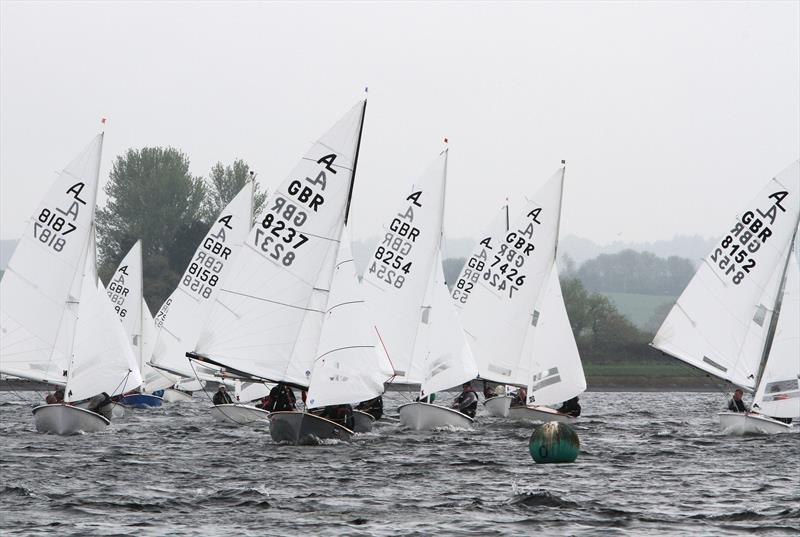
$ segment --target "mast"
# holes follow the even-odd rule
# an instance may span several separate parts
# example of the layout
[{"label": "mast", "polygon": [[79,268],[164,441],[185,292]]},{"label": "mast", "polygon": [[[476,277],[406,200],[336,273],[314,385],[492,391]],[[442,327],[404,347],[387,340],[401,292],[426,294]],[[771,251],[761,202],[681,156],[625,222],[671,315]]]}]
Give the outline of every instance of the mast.
[{"label": "mast", "polygon": [[507,197],[506,199],[505,212],[505,229],[507,232],[510,228],[509,213],[509,201]]},{"label": "mast", "polygon": [[558,244],[560,235],[560,223],[561,211],[563,203],[563,195],[565,174],[566,162],[562,158],[561,162],[562,166],[562,172],[560,192],[559,194],[558,217],[556,221],[555,245],[553,253],[553,257],[554,263],[557,259]]},{"label": "mast", "polygon": [[252,181],[250,196],[250,203],[249,216],[248,229],[253,226],[254,220],[254,202],[255,184],[255,180],[256,174],[251,169],[249,172],[250,178],[251,183]]},{"label": "mast", "polygon": [[350,208],[356,173],[362,137],[365,113],[367,102],[366,97],[363,102],[363,105],[360,124],[359,128],[358,137],[353,166],[346,205],[344,220],[345,225],[348,224]]},{"label": "mast", "polygon": [[781,308],[790,258],[793,254],[795,241],[797,234],[797,227],[800,223],[800,215],[795,225],[795,230],[789,245],[789,249],[781,275],[781,278],[766,338],[759,367],[757,372],[755,386],[755,391],[757,391],[762,379],[769,355],[774,339]]}]

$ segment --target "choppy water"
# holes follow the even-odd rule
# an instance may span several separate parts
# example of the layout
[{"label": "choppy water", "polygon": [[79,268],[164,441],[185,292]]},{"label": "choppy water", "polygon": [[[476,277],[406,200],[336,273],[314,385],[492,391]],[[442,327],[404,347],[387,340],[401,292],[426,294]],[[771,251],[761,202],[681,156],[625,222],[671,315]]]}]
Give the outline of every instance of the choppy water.
[{"label": "choppy water", "polygon": [[[737,535],[759,530],[758,535],[797,535],[800,531],[800,435],[796,432],[773,436],[727,437],[718,433],[715,411],[724,400],[720,394],[588,393],[581,397],[584,411],[578,430],[583,448],[576,464],[536,466],[526,448],[533,427],[479,415],[475,429],[418,433],[380,422],[374,431],[350,443],[297,447],[272,443],[267,426],[242,428],[217,425],[207,416],[208,400],[195,394],[195,400],[148,411],[130,411],[103,433],[65,438],[35,433],[29,405],[39,394],[0,394],[0,533],[7,535],[481,535]],[[402,395],[389,394],[386,408],[391,415]]]}]

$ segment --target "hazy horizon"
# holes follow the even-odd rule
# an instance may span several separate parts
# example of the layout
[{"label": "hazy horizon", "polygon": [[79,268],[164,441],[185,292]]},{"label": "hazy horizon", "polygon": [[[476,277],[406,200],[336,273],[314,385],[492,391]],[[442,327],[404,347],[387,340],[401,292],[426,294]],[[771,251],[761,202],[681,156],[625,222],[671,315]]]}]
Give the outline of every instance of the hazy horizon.
[{"label": "hazy horizon", "polygon": [[247,160],[266,187],[282,180],[311,143],[370,88],[351,222],[356,240],[375,235],[407,187],[450,138],[450,156],[445,231],[448,236],[477,237],[506,197],[518,205],[567,160],[562,235],[572,234],[598,243],[658,241],[678,235],[718,236],[767,180],[800,156],[800,5],[796,2],[726,3],[367,3],[270,3],[2,2],[0,14],[0,239],[16,238],[56,174],[101,129],[100,118],[109,117],[101,175],[105,183],[112,160],[130,147],[171,145],[187,153],[194,175],[206,175],[216,161]]}]

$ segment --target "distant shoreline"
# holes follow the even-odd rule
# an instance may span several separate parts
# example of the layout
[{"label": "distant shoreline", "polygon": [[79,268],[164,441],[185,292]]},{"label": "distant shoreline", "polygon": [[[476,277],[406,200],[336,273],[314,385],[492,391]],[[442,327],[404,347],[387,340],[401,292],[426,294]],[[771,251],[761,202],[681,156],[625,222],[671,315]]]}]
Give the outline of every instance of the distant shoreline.
[{"label": "distant shoreline", "polygon": [[703,376],[693,376],[681,377],[677,376],[663,377],[629,376],[587,376],[587,392],[706,392],[717,393],[723,391],[721,385],[710,380]]}]

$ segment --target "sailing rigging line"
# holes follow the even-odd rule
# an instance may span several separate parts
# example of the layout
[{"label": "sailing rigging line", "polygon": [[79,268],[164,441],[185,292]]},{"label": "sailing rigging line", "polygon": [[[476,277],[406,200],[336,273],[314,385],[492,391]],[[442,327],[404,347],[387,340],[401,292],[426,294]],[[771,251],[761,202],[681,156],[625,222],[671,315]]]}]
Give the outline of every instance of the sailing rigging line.
[{"label": "sailing rigging line", "polygon": [[221,289],[220,292],[223,292],[244,297],[266,302],[295,309],[304,310],[302,311],[321,313],[327,313],[323,310],[316,309],[303,307],[259,297],[257,296],[224,289]]}]

